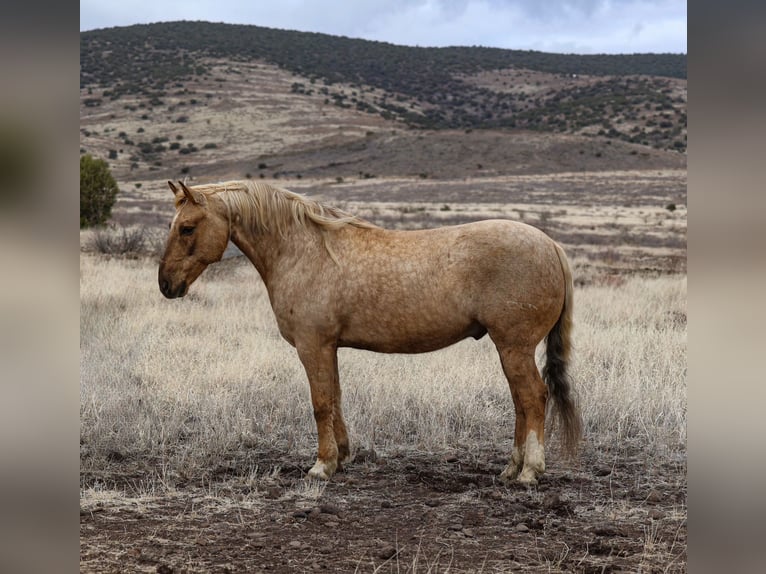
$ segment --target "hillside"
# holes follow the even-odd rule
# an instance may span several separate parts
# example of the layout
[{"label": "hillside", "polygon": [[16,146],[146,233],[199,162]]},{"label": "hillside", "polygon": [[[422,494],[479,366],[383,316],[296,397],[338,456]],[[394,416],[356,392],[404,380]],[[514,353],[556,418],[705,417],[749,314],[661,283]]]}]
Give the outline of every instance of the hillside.
[{"label": "hillside", "polygon": [[[115,100],[138,109],[172,108],[166,101],[182,94],[190,106],[209,104],[216,92],[226,92],[233,80],[224,72],[246,74],[257,63],[292,74],[289,93],[319,100],[323,106],[355,111],[405,127],[433,129],[508,129],[601,136],[655,148],[682,151],[686,150],[686,56],[676,54],[576,55],[475,47],[417,48],[318,34],[203,22],[174,22],[81,32],[81,85],[83,106],[97,108]],[[221,62],[228,62],[230,67],[221,69]]]}]

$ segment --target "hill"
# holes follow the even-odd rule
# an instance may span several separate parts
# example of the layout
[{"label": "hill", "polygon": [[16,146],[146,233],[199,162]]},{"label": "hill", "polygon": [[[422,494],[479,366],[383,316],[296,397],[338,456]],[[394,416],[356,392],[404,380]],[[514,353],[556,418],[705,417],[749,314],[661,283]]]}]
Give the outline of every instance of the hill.
[{"label": "hill", "polygon": [[111,100],[155,110],[180,92],[198,105],[215,97],[209,92],[194,98],[195,86],[217,82],[219,90],[226,91],[228,79],[221,74],[220,62],[229,62],[232,71],[263,63],[292,75],[290,93],[308,98],[319,97],[324,105],[361,112],[406,127],[425,129],[518,129],[544,132],[595,135],[661,149],[686,150],[686,55],[675,54],[575,55],[476,47],[418,48],[320,34],[205,22],[170,22],[81,32],[81,84],[83,106],[96,108]]}]

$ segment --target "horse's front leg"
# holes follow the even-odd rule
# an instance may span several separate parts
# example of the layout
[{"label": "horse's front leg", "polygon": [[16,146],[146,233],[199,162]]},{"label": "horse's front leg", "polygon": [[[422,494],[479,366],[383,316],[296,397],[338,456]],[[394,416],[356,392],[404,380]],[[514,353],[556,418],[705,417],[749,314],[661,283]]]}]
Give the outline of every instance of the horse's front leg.
[{"label": "horse's front leg", "polygon": [[[309,471],[309,476],[325,480],[329,479],[338,467],[339,446],[343,451],[342,456],[348,456],[348,439],[345,435],[345,427],[338,407],[340,400],[337,361],[337,350],[335,344],[320,344],[310,341],[301,343],[296,342],[296,348],[309,380],[313,408],[318,434],[318,456],[315,464]],[[336,440],[335,428],[342,431]],[[337,417],[338,421],[333,420]]]}]

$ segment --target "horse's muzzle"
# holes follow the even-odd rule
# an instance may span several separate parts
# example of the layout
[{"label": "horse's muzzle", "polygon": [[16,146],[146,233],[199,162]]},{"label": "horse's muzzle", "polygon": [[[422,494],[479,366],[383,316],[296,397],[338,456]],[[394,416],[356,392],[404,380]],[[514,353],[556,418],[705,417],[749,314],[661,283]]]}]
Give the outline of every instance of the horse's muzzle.
[{"label": "horse's muzzle", "polygon": [[186,281],[182,281],[175,289],[172,288],[169,281],[166,279],[160,279],[159,284],[160,290],[165,297],[170,299],[175,298],[182,297],[186,294],[187,288]]}]

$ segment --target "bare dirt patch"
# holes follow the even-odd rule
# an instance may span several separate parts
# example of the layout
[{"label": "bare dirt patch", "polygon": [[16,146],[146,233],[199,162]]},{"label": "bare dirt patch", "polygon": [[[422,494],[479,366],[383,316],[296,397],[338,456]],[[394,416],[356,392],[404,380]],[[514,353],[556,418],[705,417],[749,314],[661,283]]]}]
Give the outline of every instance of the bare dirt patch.
[{"label": "bare dirt patch", "polygon": [[[505,486],[496,480],[506,461],[501,451],[429,453],[359,451],[355,461],[326,484],[305,480],[306,458],[278,452],[247,452],[223,462],[205,478],[192,481],[172,480],[170,492],[157,495],[147,494],[142,479],[152,474],[137,461],[116,461],[108,479],[84,475],[80,517],[82,572],[309,572],[320,571],[345,572],[541,572],[682,572],[686,563],[686,456],[656,458],[629,446],[619,453],[587,447],[580,464],[570,468],[550,456],[549,469],[537,487]],[[133,496],[109,490],[116,487],[142,490]]]}]

